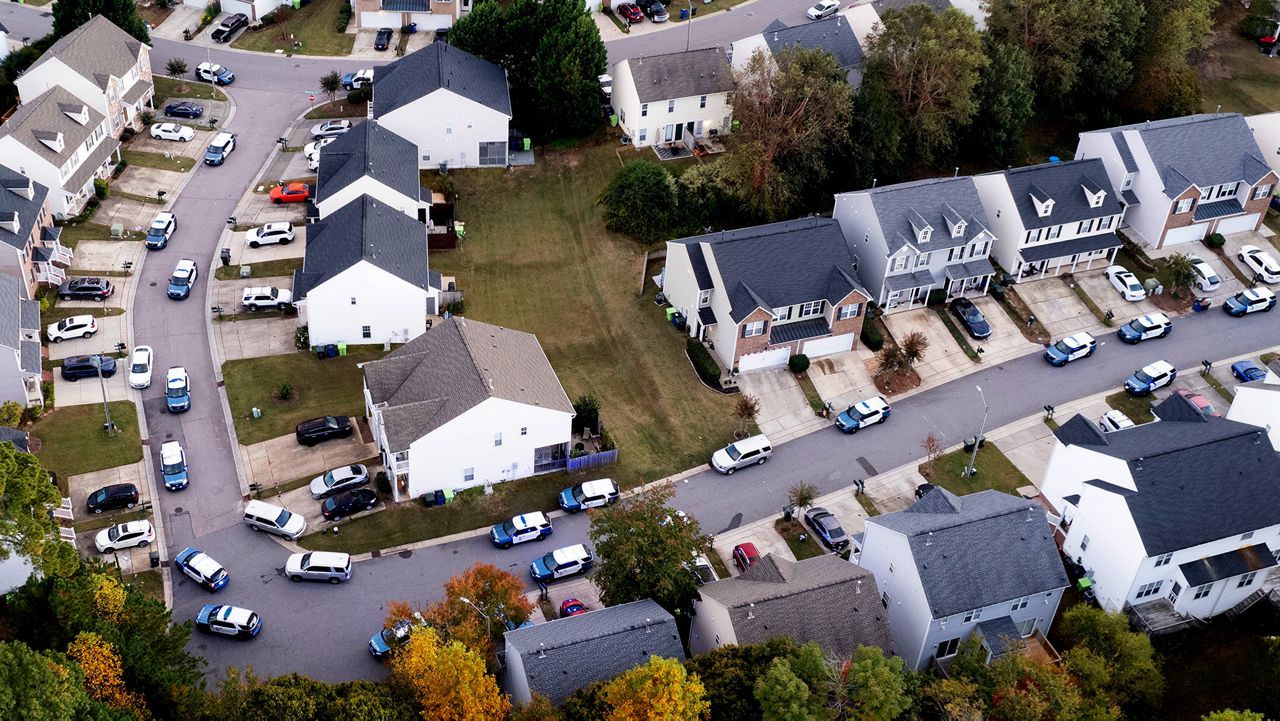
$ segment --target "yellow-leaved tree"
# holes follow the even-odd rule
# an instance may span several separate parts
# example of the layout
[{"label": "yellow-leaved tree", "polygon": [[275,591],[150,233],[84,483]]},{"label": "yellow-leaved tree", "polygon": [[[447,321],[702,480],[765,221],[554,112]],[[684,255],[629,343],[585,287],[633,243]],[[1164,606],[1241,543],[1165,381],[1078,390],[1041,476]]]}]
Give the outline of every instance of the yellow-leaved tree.
[{"label": "yellow-leaved tree", "polygon": [[509,698],[500,691],[494,678],[487,674],[484,660],[458,641],[442,642],[436,631],[428,627],[415,628],[407,642],[390,658],[388,680],[398,693],[412,702],[425,721],[470,721],[474,719],[502,719],[511,709]]},{"label": "yellow-leaved tree", "polygon": [[625,672],[608,683],[604,689],[603,696],[610,709],[606,719],[610,721],[691,721],[709,718],[710,703],[705,697],[705,688],[696,674],[689,674],[681,663],[673,659],[651,656],[649,662]]},{"label": "yellow-leaved tree", "polygon": [[93,582],[93,597],[94,609],[98,616],[114,624],[119,622],[124,609],[127,595],[125,589],[119,581],[106,575],[96,575]]},{"label": "yellow-leaved tree", "polygon": [[66,650],[67,655],[78,663],[83,671],[85,688],[91,697],[112,707],[131,711],[137,719],[149,719],[148,708],[141,694],[127,688],[122,677],[122,662],[120,656],[110,643],[97,633],[85,631],[79,634]]}]

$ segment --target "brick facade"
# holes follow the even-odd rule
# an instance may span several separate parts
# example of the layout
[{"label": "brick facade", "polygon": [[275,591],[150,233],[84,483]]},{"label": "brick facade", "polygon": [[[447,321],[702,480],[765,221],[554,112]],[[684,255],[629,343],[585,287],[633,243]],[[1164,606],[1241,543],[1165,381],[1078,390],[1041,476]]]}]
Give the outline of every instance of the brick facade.
[{"label": "brick facade", "polygon": [[[1195,223],[1194,218],[1195,207],[1200,196],[1200,190],[1192,186],[1171,201],[1169,209],[1169,215],[1156,247],[1162,247],[1169,230],[1189,226]],[[1185,199],[1193,200],[1191,209],[1184,213],[1176,213],[1178,202]]]},{"label": "brick facade", "polygon": [[[1196,209],[1200,203],[1200,190],[1193,186],[1176,197],[1170,204],[1169,215],[1156,248],[1162,247],[1169,231],[1195,224],[1194,216]],[[1253,191],[1260,186],[1272,186],[1273,190],[1278,181],[1278,175],[1273,171],[1268,173],[1256,183],[1249,187],[1243,203],[1244,214],[1259,213],[1259,219],[1255,226],[1254,231],[1260,225],[1269,205],[1271,195],[1258,199],[1252,199]],[[1183,213],[1175,213],[1178,201],[1190,198],[1193,202],[1190,211]],[[1222,218],[1207,221],[1208,229],[1206,235],[1217,231],[1217,226]],[[1231,219],[1237,216],[1226,216]]]},{"label": "brick facade", "polygon": [[[1259,220],[1257,225],[1260,226],[1269,206],[1270,200],[1276,189],[1275,187],[1280,178],[1273,170],[1265,176],[1250,188],[1247,201],[1243,204],[1245,213],[1259,213]],[[1271,192],[1262,198],[1253,199],[1253,193],[1259,186],[1271,186]]]},{"label": "brick facade", "polygon": [[[852,349],[857,349],[858,340],[870,298],[856,289],[827,309],[831,312],[830,334],[790,342],[770,344],[769,339],[772,322],[772,313],[758,308],[737,325],[736,343],[733,364],[736,368],[740,358],[745,355],[784,348],[788,348],[791,355],[799,354],[805,342],[849,333],[853,335]],[[764,333],[748,338],[743,337],[744,329],[749,323],[765,321]],[[858,314],[854,317],[842,320],[838,319],[839,308],[856,303],[860,305]]]},{"label": "brick facade", "polygon": [[[733,357],[733,366],[736,367],[741,356],[756,353],[790,344],[782,344],[775,346],[769,346],[769,333],[772,322],[772,313],[763,309],[756,309],[737,325],[735,351]],[[764,332],[760,335],[747,338],[743,337],[744,330],[747,325],[759,321],[765,321]]]},{"label": "brick facade", "polygon": [[[852,332],[854,338],[853,348],[857,349],[858,341],[870,298],[857,290],[851,292],[834,305],[836,309],[833,314],[832,335],[839,335]],[[843,307],[857,302],[861,306],[856,316],[843,320],[838,319],[838,308]]]}]

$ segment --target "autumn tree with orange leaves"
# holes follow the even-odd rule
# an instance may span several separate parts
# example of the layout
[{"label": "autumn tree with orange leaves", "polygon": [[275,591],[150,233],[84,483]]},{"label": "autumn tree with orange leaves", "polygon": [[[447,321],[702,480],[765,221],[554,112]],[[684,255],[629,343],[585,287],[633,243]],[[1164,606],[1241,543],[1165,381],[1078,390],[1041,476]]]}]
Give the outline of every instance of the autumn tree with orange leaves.
[{"label": "autumn tree with orange leaves", "polygon": [[474,719],[503,719],[511,709],[510,699],[499,690],[495,679],[487,674],[484,659],[458,641],[443,641],[434,628],[424,627],[415,629],[406,643],[390,657],[388,681],[400,696],[409,700],[425,721],[470,721]]},{"label": "autumn tree with orange leaves", "polygon": [[492,658],[497,645],[502,640],[508,621],[517,626],[529,619],[534,606],[525,595],[522,581],[514,575],[489,563],[476,563],[461,574],[448,579],[444,585],[445,599],[432,606],[426,614],[428,621],[448,640],[456,640],[486,659]]},{"label": "autumn tree with orange leaves", "polygon": [[91,697],[114,708],[131,711],[137,719],[151,718],[142,695],[126,688],[123,678],[121,657],[103,637],[93,632],[82,632],[67,648],[67,655],[78,662],[84,673],[84,685]]},{"label": "autumn tree with orange leaves", "polygon": [[696,674],[689,674],[681,663],[673,659],[651,656],[649,662],[625,672],[608,683],[604,689],[603,696],[610,709],[606,717],[606,721],[690,721],[710,718],[710,703],[706,700],[704,685]]}]

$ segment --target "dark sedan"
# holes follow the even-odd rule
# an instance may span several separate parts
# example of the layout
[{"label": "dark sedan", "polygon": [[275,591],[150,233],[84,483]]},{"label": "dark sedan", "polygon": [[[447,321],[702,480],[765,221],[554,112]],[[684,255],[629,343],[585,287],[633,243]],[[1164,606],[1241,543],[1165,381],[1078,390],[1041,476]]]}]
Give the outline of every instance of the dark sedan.
[{"label": "dark sedan", "polygon": [[384,51],[388,49],[392,39],[393,31],[391,28],[381,28],[376,35],[374,45],[374,49],[378,51]]},{"label": "dark sedan", "polygon": [[980,309],[970,300],[966,298],[958,298],[951,302],[950,309],[951,313],[957,317],[971,337],[977,340],[987,339],[991,334],[991,328]]},{"label": "dark sedan", "polygon": [[64,282],[58,289],[59,300],[90,300],[102,302],[113,294],[115,289],[111,282],[101,277],[79,277]]},{"label": "dark sedan", "polygon": [[834,515],[822,507],[814,507],[807,510],[804,514],[804,521],[815,533],[822,545],[833,551],[841,551],[849,545],[850,541],[846,533]]},{"label": "dark sedan", "polygon": [[313,446],[321,442],[333,439],[350,437],[354,431],[349,418],[343,417],[326,416],[301,422],[296,426],[295,435],[299,443],[305,446]]},{"label": "dark sedan", "polygon": [[110,356],[96,355],[82,355],[65,358],[61,368],[62,379],[70,381],[76,381],[82,378],[95,377],[99,376],[99,363],[102,377],[107,378],[114,376],[116,369],[116,360]]},{"label": "dark sedan", "polygon": [[378,498],[375,490],[364,488],[357,488],[326,499],[321,505],[322,514],[325,520],[332,521],[338,521],[364,510],[371,510],[376,506]]},{"label": "dark sedan", "polygon": [[178,117],[192,119],[198,118],[202,116],[205,110],[202,105],[186,101],[166,105],[164,109],[165,116],[170,117]]}]

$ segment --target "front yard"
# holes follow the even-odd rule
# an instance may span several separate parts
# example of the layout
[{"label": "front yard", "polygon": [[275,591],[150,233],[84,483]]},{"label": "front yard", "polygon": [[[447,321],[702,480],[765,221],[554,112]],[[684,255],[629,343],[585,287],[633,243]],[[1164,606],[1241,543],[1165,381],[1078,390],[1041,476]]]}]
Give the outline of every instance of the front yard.
[{"label": "front yard", "polygon": [[169,98],[174,97],[221,101],[227,100],[227,96],[219,89],[210,84],[195,81],[185,77],[180,81],[176,81],[171,78],[154,75],[153,79],[155,89],[154,106],[162,110]]},{"label": "front yard", "polygon": [[108,404],[112,419],[119,431],[115,436],[108,436],[103,429],[103,409],[100,403],[55,408],[35,421],[29,430],[32,436],[41,442],[41,449],[35,453],[45,468],[64,480],[70,476],[135,463],[142,459],[142,449],[139,433],[135,405],[128,401],[115,401]]},{"label": "front yard", "polygon": [[1132,396],[1127,392],[1123,390],[1109,395],[1104,399],[1108,406],[1122,412],[1136,424],[1146,423],[1154,420],[1155,416],[1151,409],[1155,398],[1150,395],[1139,397]]},{"label": "front yard", "polygon": [[931,466],[928,462],[920,464],[920,473],[930,482],[960,496],[988,489],[994,489],[1016,495],[1018,487],[1033,485],[1031,481],[1006,457],[993,442],[988,441],[977,453],[975,464],[976,475],[967,478],[962,475],[970,460],[971,454],[962,448],[938,457]]},{"label": "front yard", "polygon": [[[274,14],[279,21],[256,30],[246,30],[232,42],[232,47],[250,51],[271,52],[281,49],[294,54],[343,56],[351,54],[355,36],[338,30],[336,26],[340,10],[347,0],[315,0],[298,10],[285,6],[277,9]],[[301,43],[301,47],[295,47],[295,40]]]}]

